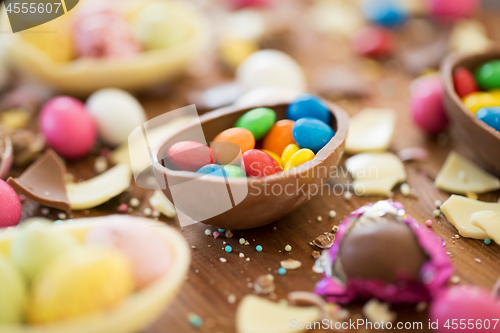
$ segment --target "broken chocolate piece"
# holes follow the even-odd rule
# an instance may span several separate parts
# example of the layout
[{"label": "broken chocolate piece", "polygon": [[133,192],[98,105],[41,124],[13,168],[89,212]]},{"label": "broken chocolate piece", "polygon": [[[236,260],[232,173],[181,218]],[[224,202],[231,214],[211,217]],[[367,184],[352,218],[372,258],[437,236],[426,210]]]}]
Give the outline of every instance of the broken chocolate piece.
[{"label": "broken chocolate piece", "polygon": [[0,134],[0,179],[2,179],[6,176],[9,171],[12,164],[13,156],[13,152],[11,140],[9,137],[2,134]]},{"label": "broken chocolate piece", "polygon": [[18,194],[23,194],[28,198],[45,206],[55,208],[69,212],[71,207],[66,193],[65,180],[66,168],[64,164],[57,154],[53,150],[49,150],[35,162],[18,178],[9,178],[8,182]]},{"label": "broken chocolate piece", "polygon": [[331,233],[329,233],[327,234],[321,235],[317,237],[317,238],[313,240],[313,244],[318,247],[322,249],[330,249],[333,244],[335,239],[335,235]]}]

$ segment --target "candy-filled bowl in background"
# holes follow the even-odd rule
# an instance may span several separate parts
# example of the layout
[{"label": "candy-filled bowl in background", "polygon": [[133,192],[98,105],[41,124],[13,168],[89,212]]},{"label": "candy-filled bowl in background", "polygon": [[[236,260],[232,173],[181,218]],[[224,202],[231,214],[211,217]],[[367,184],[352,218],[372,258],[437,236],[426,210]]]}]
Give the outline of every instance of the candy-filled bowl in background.
[{"label": "candy-filled bowl in background", "polygon": [[[179,232],[173,228],[150,219],[118,215],[101,217],[76,219],[71,223],[67,222],[48,226],[52,232],[69,234],[83,247],[89,232],[95,228],[110,224],[119,225],[133,223],[148,228],[163,242],[170,252],[170,265],[167,271],[145,287],[132,293],[113,307],[98,312],[94,312],[63,320],[40,323],[0,324],[2,333],[40,333],[44,332],[59,333],[106,333],[110,332],[123,333],[132,333],[144,329],[160,316],[176,295],[185,279],[190,261],[190,253],[187,243]],[[13,250],[15,238],[23,232],[23,228],[0,231],[0,256],[7,258]],[[55,306],[59,300],[61,307],[67,306],[63,300],[58,299],[48,304]],[[75,289],[72,293],[81,295],[83,291]],[[101,278],[108,277],[101,273]],[[151,258],[152,262],[158,258]],[[53,288],[48,287],[45,292]],[[60,254],[63,256],[69,252]],[[49,297],[46,292],[45,297]],[[97,269],[94,264],[93,268]]]},{"label": "candy-filled bowl in background", "polygon": [[[330,126],[335,131],[335,135],[323,148],[318,151],[314,158],[292,169],[261,178],[232,178],[208,176],[201,176],[197,173],[175,169],[168,165],[167,150],[178,142],[194,139],[201,143],[203,139],[210,144],[218,134],[234,126],[239,118],[252,109],[232,106],[216,110],[203,115],[197,120],[192,121],[168,136],[153,149],[153,158],[156,159],[153,166],[156,178],[168,198],[173,201],[178,209],[194,220],[221,228],[233,230],[249,229],[259,227],[280,219],[306,202],[314,195],[321,193],[323,186],[335,170],[343,154],[349,119],[347,113],[335,104],[327,103],[327,109],[331,116]],[[288,104],[263,105],[275,111],[277,120],[284,119],[287,111]]]},{"label": "candy-filled bowl in background", "polygon": [[461,67],[470,70],[473,74],[478,67],[489,61],[496,60],[500,60],[500,50],[495,50],[484,54],[466,55],[460,55],[452,54],[445,59],[441,67],[441,71],[444,83],[444,90],[445,104],[450,120],[451,125],[460,140],[460,143],[465,147],[473,154],[477,162],[493,173],[500,175],[500,132],[489,126],[484,122],[477,118],[475,114],[468,109],[456,91],[454,83],[454,73],[456,69]]},{"label": "candy-filled bowl in background", "polygon": [[[182,23],[182,30],[186,35],[168,47],[144,50],[129,57],[95,58],[91,57],[81,57],[75,58],[69,55],[75,51],[64,51],[70,48],[72,29],[72,24],[73,17],[78,15],[78,7],[86,3],[83,1],[67,14],[49,22],[28,30],[6,35],[8,50],[7,54],[8,60],[16,68],[60,92],[80,96],[88,95],[101,88],[114,87],[132,91],[138,91],[156,84],[169,81],[185,72],[190,64],[206,47],[207,34],[209,30],[203,14],[197,9],[184,3],[164,0],[129,2],[118,2],[122,7],[118,9],[125,17],[129,17],[139,10],[142,5],[155,2],[164,4],[178,24]],[[2,29],[9,32],[11,28],[4,8],[0,16],[0,25]]]}]

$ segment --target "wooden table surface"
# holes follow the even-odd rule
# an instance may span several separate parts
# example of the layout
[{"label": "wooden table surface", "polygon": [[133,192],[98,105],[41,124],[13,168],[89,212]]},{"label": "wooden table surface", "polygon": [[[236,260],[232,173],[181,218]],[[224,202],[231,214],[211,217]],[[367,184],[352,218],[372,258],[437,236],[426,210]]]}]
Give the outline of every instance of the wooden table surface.
[{"label": "wooden table surface", "polygon": [[[235,332],[235,314],[238,304],[244,296],[254,291],[247,285],[261,275],[269,273],[275,275],[276,291],[273,300],[285,299],[290,291],[311,291],[323,275],[312,272],[314,260],[311,254],[316,249],[309,245],[310,241],[337,225],[351,212],[368,202],[375,202],[385,198],[372,196],[360,197],[353,196],[348,202],[341,196],[329,195],[327,190],[325,194],[316,196],[297,210],[279,221],[258,229],[243,231],[235,231],[231,239],[220,237],[216,239],[205,235],[206,225],[197,224],[182,228],[182,232],[192,249],[192,261],[188,276],[173,304],[164,313],[146,332],[155,333],[172,332]],[[433,181],[448,153],[455,149],[468,156],[470,152],[463,151],[455,138],[447,133],[439,138],[429,138],[417,129],[410,120],[408,107],[409,83],[414,77],[405,71],[396,60],[385,62],[379,77],[370,85],[372,92],[368,98],[336,100],[352,116],[364,107],[393,107],[398,113],[396,129],[390,151],[395,152],[408,147],[423,147],[429,151],[430,157],[425,161],[405,163],[408,178],[407,182],[417,197],[403,197],[396,187],[394,199],[403,203],[408,213],[420,222],[430,219],[434,222],[432,230],[446,241],[446,250],[450,252],[460,283],[477,285],[487,289],[491,288],[500,275],[500,246],[493,243],[487,247],[482,241],[464,238],[451,240],[458,232],[444,217],[434,218],[433,213],[435,200],[444,201],[451,195],[435,188]],[[323,37],[316,34],[299,21],[289,35],[276,44],[269,45],[287,51],[302,64],[310,76],[316,69],[336,65],[350,65],[360,67],[362,61],[352,56],[344,40]],[[220,65],[215,64],[201,75],[186,77],[167,87],[161,87],[140,96],[150,118],[189,104],[188,93],[194,89],[203,89],[231,79],[227,72],[222,70]],[[74,212],[73,217],[81,217],[117,213],[117,206],[133,197],[141,199],[141,207],[130,214],[142,216],[142,208],[147,207],[152,191],[138,188],[134,184],[129,191],[105,204],[86,212]],[[92,167],[95,155],[81,161],[68,163],[68,170],[80,180],[95,176]],[[426,328],[427,313],[415,311],[415,306],[392,306],[398,314],[397,321],[423,321]],[[489,13],[481,19],[487,24],[490,36],[495,40],[500,40],[500,25],[497,13]],[[283,277],[276,274],[281,260],[292,258],[302,262],[302,267],[297,270],[290,270]],[[40,216],[40,205],[26,200],[23,204],[23,217]],[[203,326],[198,329],[191,327],[188,320],[188,313],[195,313],[203,319]],[[500,196],[500,191],[479,195],[479,200],[497,202]],[[363,301],[347,306],[353,317],[360,313]],[[233,247],[233,253],[224,253],[223,241]],[[240,245],[237,240],[242,237],[250,241],[250,246]],[[328,213],[332,208],[337,212],[337,218],[328,219]],[[168,224],[178,225],[176,219],[160,218]],[[326,186],[331,186],[343,179],[331,179]],[[251,259],[247,261],[237,256],[241,252]],[[230,294],[237,298],[233,305],[228,300]],[[284,247],[288,244],[292,246],[292,252],[285,252]],[[254,248],[259,244],[264,248],[259,254]],[[320,214],[323,218],[320,223],[316,219]],[[227,262],[221,263],[220,257],[226,258]],[[56,218],[54,211],[49,217]]]}]

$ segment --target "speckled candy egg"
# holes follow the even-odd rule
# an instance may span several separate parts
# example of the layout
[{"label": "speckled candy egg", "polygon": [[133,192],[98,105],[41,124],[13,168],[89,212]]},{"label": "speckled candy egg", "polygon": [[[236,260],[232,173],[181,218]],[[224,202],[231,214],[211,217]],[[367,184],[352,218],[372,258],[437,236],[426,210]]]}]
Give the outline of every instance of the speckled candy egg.
[{"label": "speckled candy egg", "polygon": [[431,322],[438,321],[438,325],[437,332],[448,332],[457,330],[459,327],[453,326],[456,322],[458,326],[463,318],[467,324],[472,323],[473,326],[467,328],[472,332],[498,332],[498,326],[494,330],[495,320],[500,318],[500,301],[496,299],[487,291],[475,286],[467,286],[465,285],[452,287],[438,294],[431,304],[429,313]]},{"label": "speckled candy egg", "polygon": [[306,91],[306,79],[301,67],[295,60],[285,53],[275,50],[262,50],[254,53],[245,59],[245,60],[238,68],[236,74],[238,83],[247,91],[261,87],[272,86],[283,87],[302,91]]},{"label": "speckled candy egg", "polygon": [[86,102],[86,107],[96,122],[100,138],[105,144],[115,146],[128,141],[128,137],[133,130],[143,124],[146,120],[145,112],[142,106],[135,97],[123,90],[114,88],[106,88],[98,91],[92,94]]},{"label": "speckled candy egg", "polygon": [[410,101],[411,115],[416,125],[429,134],[434,135],[443,130],[448,125],[448,119],[445,112],[444,105],[443,85],[439,76],[430,76],[419,79],[412,88]]},{"label": "speckled candy egg", "polygon": [[6,182],[0,179],[0,228],[15,226],[19,223],[21,216],[21,205],[20,200],[13,188],[9,186]]},{"label": "speckled candy egg", "polygon": [[86,156],[91,150],[96,140],[97,132],[95,122],[83,103],[76,99],[68,96],[59,96],[48,101],[42,108],[39,118],[39,128],[47,140],[47,144],[63,157],[69,159],[74,159]]}]

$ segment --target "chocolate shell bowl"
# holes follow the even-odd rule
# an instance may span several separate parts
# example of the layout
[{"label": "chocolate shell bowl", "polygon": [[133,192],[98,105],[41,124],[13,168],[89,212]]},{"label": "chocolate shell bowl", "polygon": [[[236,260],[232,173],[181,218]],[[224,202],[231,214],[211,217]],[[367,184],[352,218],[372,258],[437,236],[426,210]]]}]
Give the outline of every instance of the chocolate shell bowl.
[{"label": "chocolate shell bowl", "polygon": [[[347,113],[336,104],[327,103],[333,119],[330,124],[336,135],[317,153],[314,159],[288,171],[263,178],[230,178],[210,176],[202,176],[193,172],[173,170],[168,164],[166,156],[168,148],[179,141],[192,140],[201,125],[207,143],[211,142],[220,132],[234,126],[239,117],[253,108],[243,108],[232,106],[210,112],[200,117],[199,122],[192,121],[168,136],[153,149],[154,163],[153,168],[158,183],[164,187],[163,192],[176,206],[181,211],[194,220],[221,228],[233,230],[250,229],[266,225],[285,216],[303,204],[320,191],[340,161],[343,154],[349,119]],[[277,120],[284,119],[288,104],[263,105],[276,111]]]},{"label": "chocolate shell bowl", "polygon": [[[64,62],[58,62],[49,57],[44,51],[22,38],[23,33],[5,34],[6,40],[9,38],[7,45],[7,53],[8,59],[17,70],[34,78],[59,92],[79,96],[86,96],[99,89],[113,87],[131,91],[140,91],[157,84],[170,81],[185,73],[194,59],[200,55],[206,47],[208,29],[206,19],[200,11],[181,2],[163,1],[169,4],[172,13],[184,22],[189,33],[187,37],[179,43],[166,48],[144,51],[132,57],[120,58],[107,58],[101,59],[83,57]],[[5,31],[12,31],[4,7],[0,16],[0,27]],[[135,6],[129,5],[123,10],[129,14],[134,10]],[[48,25],[44,24],[39,27],[51,32],[53,28],[42,28]],[[66,15],[74,15],[75,8]],[[139,1],[138,5],[148,1]],[[155,0],[160,3],[164,0]],[[26,33],[30,33],[29,29]]]},{"label": "chocolate shell bowl", "polygon": [[487,53],[464,56],[452,54],[445,59],[442,65],[441,69],[444,85],[445,106],[451,123],[452,128],[456,133],[462,145],[470,152],[474,154],[475,160],[485,168],[496,175],[500,175],[500,133],[475,117],[473,113],[465,107],[455,90],[453,79],[453,73],[456,68],[460,67],[464,67],[472,71],[484,63],[491,60],[500,59],[500,50],[494,50]]}]

